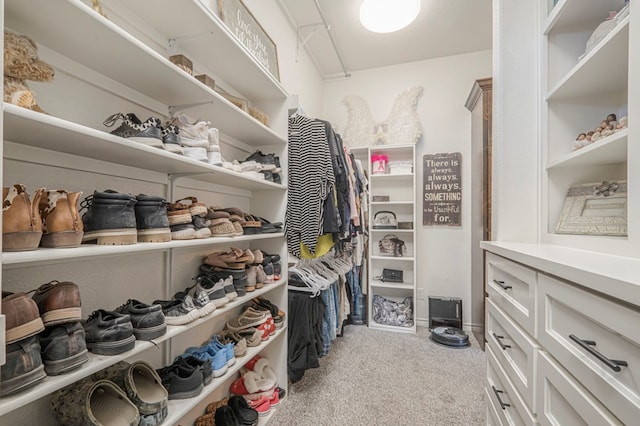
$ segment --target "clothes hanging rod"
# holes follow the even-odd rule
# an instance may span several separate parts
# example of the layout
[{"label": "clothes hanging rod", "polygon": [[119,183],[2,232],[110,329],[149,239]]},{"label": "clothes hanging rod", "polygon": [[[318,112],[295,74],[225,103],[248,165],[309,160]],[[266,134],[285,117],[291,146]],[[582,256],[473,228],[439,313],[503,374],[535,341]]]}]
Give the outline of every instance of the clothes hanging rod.
[{"label": "clothes hanging rod", "polygon": [[315,5],[318,12],[325,28],[334,50],[342,68],[345,78],[349,78],[352,76],[347,71],[343,60],[339,52],[335,41],[332,35],[330,30],[330,26],[327,22],[321,8],[318,0],[314,0]]}]

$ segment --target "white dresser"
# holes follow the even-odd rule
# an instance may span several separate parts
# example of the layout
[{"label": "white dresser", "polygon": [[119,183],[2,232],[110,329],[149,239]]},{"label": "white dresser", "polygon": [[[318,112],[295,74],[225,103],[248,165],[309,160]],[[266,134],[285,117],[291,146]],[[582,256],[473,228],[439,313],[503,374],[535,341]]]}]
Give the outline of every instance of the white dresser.
[{"label": "white dresser", "polygon": [[482,248],[486,250],[487,310],[485,329],[487,360],[486,398],[487,406],[487,425],[585,425],[640,424],[640,260],[618,256],[548,245],[516,243],[482,242]]}]

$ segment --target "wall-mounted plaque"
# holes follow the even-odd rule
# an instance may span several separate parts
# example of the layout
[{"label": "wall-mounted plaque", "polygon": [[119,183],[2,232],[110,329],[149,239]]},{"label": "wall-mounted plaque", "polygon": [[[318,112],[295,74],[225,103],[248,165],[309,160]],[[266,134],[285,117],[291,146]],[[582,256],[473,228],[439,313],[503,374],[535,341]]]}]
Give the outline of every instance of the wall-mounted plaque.
[{"label": "wall-mounted plaque", "polygon": [[461,164],[462,157],[461,153],[440,153],[436,154],[423,155],[423,226],[436,225],[461,226],[461,203],[462,199]]},{"label": "wall-mounted plaque", "polygon": [[[218,0],[219,13],[222,20],[254,58],[267,69],[269,73],[279,81],[280,80],[278,64],[277,49],[275,44],[241,0]],[[219,60],[224,60],[224,58],[219,58]]]}]

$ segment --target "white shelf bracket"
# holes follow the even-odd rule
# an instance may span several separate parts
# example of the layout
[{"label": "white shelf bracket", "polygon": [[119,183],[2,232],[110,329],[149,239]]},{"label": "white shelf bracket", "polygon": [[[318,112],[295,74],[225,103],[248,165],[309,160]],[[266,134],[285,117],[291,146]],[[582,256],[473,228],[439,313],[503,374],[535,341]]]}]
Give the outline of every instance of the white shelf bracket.
[{"label": "white shelf bracket", "polygon": [[209,31],[205,32],[199,33],[172,38],[171,37],[168,41],[169,50],[169,54],[172,55],[178,54],[177,50],[180,41],[183,41],[201,37],[208,35],[213,35],[213,32]]},{"label": "white shelf bracket", "polygon": [[168,108],[169,115],[173,118],[177,114],[188,109],[204,105],[211,104],[214,102],[212,101],[204,101],[202,102],[185,104],[177,105],[170,105]]}]

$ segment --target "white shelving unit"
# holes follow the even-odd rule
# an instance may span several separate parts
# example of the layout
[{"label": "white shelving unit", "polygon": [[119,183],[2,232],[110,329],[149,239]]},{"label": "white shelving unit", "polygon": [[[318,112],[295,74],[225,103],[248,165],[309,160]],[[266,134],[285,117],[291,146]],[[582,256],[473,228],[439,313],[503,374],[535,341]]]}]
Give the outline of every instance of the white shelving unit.
[{"label": "white shelving unit", "polygon": [[[415,229],[416,223],[416,206],[415,199],[416,179],[414,173],[382,174],[372,174],[371,169],[371,155],[385,154],[389,157],[389,161],[413,161],[415,171],[415,147],[411,145],[386,145],[356,149],[351,151],[369,165],[369,192],[371,197],[378,195],[389,195],[389,201],[371,201],[369,212],[369,229],[368,296],[368,323],[371,328],[415,333],[416,329],[415,318],[416,284],[415,286],[416,268],[415,250],[417,246]],[[407,297],[413,297],[413,327],[392,326],[378,323],[374,320],[373,299],[377,295],[400,302]],[[375,214],[380,211],[391,211],[395,213],[398,221],[413,222],[413,229],[373,229],[373,222]],[[402,257],[381,256],[379,251],[378,242],[388,234],[394,234],[406,243],[406,251]],[[383,268],[402,270],[404,283],[386,283],[375,278],[381,276]]]},{"label": "white shelving unit", "polygon": [[[10,0],[2,2],[5,28],[30,37],[38,44],[41,56],[57,70],[52,83],[32,83],[38,102],[49,114],[41,114],[4,103],[2,126],[3,184],[24,183],[31,195],[38,187],[59,188],[91,194],[95,190],[114,189],[120,192],[162,195],[170,201],[193,195],[208,205],[234,206],[272,221],[283,221],[286,205],[286,171],[281,173],[283,184],[276,184],[112,136],[102,122],[110,114],[134,112],[143,120],[150,116],[169,117],[180,112],[210,121],[219,131],[225,157],[243,159],[257,149],[279,155],[286,169],[287,90],[254,59],[209,7],[216,2],[194,0],[121,2],[102,0],[109,19],[97,14],[86,0]],[[84,319],[96,308],[112,309],[132,297],[146,302],[167,298],[191,284],[204,255],[231,246],[281,254],[283,267],[282,276],[286,278],[287,250],[282,232],[234,237],[114,246],[85,245],[68,249],[39,249],[26,252],[2,253],[2,291],[28,291],[54,279],[76,282],[80,289]],[[252,292],[186,326],[169,326],[166,334],[152,342],[137,341],[133,350],[113,357],[90,354],[90,360],[79,369],[60,376],[49,377],[26,391],[0,399],[0,424],[53,424],[53,414],[48,407],[51,393],[121,360],[145,359],[158,368],[168,364],[189,346],[200,345],[225,326],[253,297],[264,296],[286,311],[287,303],[286,282],[282,280]],[[287,331],[286,327],[238,360],[230,372],[209,384],[198,398],[170,402],[168,424],[190,424],[203,412],[208,401],[228,395],[228,388],[245,362],[258,353],[267,358],[278,377],[280,386],[287,388]],[[167,60],[174,53],[183,53],[192,59],[197,72],[209,75],[229,91],[242,96],[271,117],[267,127]],[[5,344],[2,332],[0,346],[4,352]]]},{"label": "white shelving unit", "polygon": [[[618,180],[627,180],[630,195],[638,178],[628,165],[636,161],[638,151],[628,142],[634,131],[633,116],[628,128],[574,151],[571,145],[579,133],[592,130],[611,112],[619,118],[633,113],[633,88],[630,53],[636,40],[631,40],[633,13],[623,19],[591,50],[584,55],[586,42],[600,23],[613,11],[621,10],[625,0],[590,1],[561,0],[555,5],[543,0],[541,9],[542,59],[541,63],[542,151],[543,166],[542,183],[541,242],[610,253],[624,254],[634,247],[639,247],[632,222],[628,225],[629,237],[616,237],[556,234],[555,229],[569,187],[574,184]],[[629,197],[627,216],[630,223],[637,214],[638,204]]]}]

